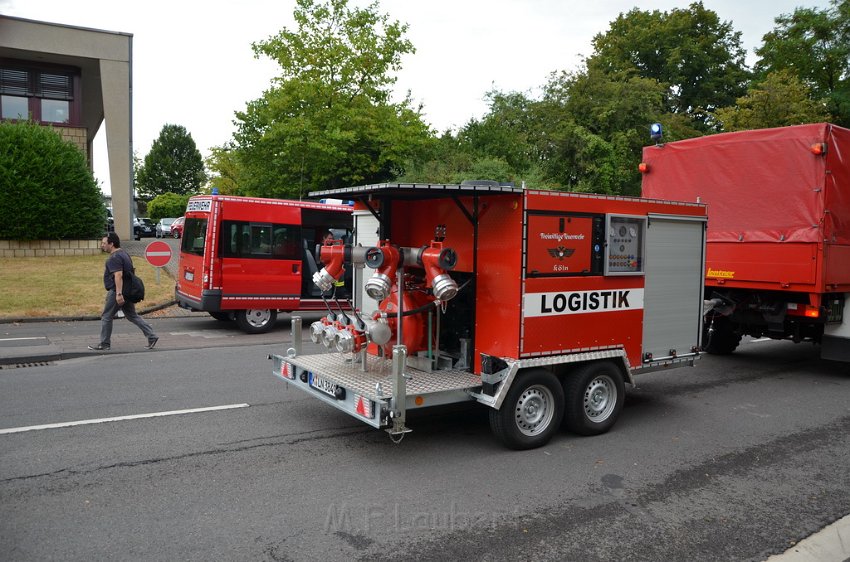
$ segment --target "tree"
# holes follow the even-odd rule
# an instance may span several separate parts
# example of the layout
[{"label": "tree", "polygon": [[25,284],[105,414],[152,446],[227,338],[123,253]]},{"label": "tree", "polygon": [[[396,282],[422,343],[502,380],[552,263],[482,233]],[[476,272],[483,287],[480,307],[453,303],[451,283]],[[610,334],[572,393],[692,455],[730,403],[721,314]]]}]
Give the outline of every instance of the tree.
[{"label": "tree", "polygon": [[535,117],[534,108],[536,102],[522,93],[493,90],[485,94],[489,104],[489,111],[480,121],[470,120],[458,133],[458,138],[469,147],[471,151],[479,157],[502,160],[516,173],[526,172],[537,159],[536,146],[533,141],[540,133],[538,125],[534,121]]},{"label": "tree", "polygon": [[655,80],[622,74],[608,75],[593,67],[573,73],[553,73],[545,87],[543,99],[534,106],[535,122],[540,124],[541,133],[536,140],[541,166],[549,183],[561,189],[602,193],[638,195],[640,191],[640,177],[637,169],[642,148],[648,141],[648,125],[653,122],[663,122],[668,140],[700,135],[687,116],[666,113],[664,102],[666,87]]},{"label": "tree", "polygon": [[165,124],[162,129],[159,136],[154,142],[149,153],[145,156],[143,165],[136,172],[136,188],[140,197],[151,198],[167,193],[173,193],[183,195],[191,195],[199,193],[206,180],[206,176],[202,158],[191,136],[182,125]]},{"label": "tree", "polygon": [[206,159],[205,163],[208,170],[210,170],[210,184],[211,188],[217,189],[219,194],[236,195],[248,195],[243,191],[241,177],[243,173],[242,169],[233,146],[227,143],[226,145],[218,147],[212,147],[210,156]]},{"label": "tree", "polygon": [[850,0],[832,0],[832,9],[798,8],[790,15],[781,15],[775,19],[776,28],[763,37],[763,46],[755,51],[760,57],[755,69],[763,76],[775,71],[786,70],[792,73],[811,90],[811,99],[818,101],[825,100],[833,121],[844,126],[850,126]]},{"label": "tree", "polygon": [[385,181],[402,173],[406,161],[428,144],[430,132],[409,97],[398,104],[390,103],[391,89],[403,55],[414,52],[412,44],[404,36],[408,27],[377,13],[377,2],[366,7],[349,9],[346,0],[331,0],[321,3],[310,0],[297,0],[294,12],[297,30],[282,29],[277,35],[253,45],[255,55],[273,58],[280,66],[280,73],[269,90],[236,115],[237,132],[234,136],[237,160],[243,171],[240,186],[246,193],[268,196],[299,196],[311,190]]},{"label": "tree", "polygon": [[100,191],[83,154],[76,146],[63,140],[52,128],[40,126],[31,122],[0,122],[0,186],[0,239],[17,240],[100,238],[106,225],[106,212]]},{"label": "tree", "polygon": [[748,91],[746,96],[737,99],[735,106],[717,109],[716,116],[725,131],[732,131],[776,127],[824,121],[828,118],[825,104],[813,101],[809,90],[791,71],[784,70],[768,74],[763,82],[754,84]]},{"label": "tree", "polygon": [[665,86],[665,107],[668,112],[688,115],[701,129],[710,127],[710,113],[717,108],[731,105],[736,98],[744,94],[749,74],[744,63],[745,51],[741,44],[741,33],[733,31],[731,23],[720,21],[716,13],[705,8],[701,2],[695,2],[686,9],[674,9],[669,12],[632,10],[619,16],[605,33],[596,35],[593,40],[594,52],[587,60],[588,72],[598,71],[624,82],[635,76],[655,80]]}]

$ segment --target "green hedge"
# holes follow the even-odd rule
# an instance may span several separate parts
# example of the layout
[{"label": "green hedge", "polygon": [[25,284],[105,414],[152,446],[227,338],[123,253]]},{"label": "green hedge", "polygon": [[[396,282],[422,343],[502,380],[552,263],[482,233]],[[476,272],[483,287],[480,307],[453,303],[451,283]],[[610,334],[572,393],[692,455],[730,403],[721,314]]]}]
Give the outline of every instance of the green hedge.
[{"label": "green hedge", "polygon": [[74,145],[65,141],[51,127],[43,127],[30,122],[0,122],[0,239],[16,240],[63,239],[81,239],[100,238],[104,232],[106,213],[101,193],[81,151]]}]

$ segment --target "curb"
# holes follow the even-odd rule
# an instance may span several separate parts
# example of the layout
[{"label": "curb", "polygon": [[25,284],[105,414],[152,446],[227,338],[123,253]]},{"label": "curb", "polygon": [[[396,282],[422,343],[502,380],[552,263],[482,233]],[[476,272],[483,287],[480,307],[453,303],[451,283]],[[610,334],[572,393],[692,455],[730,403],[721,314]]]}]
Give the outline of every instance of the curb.
[{"label": "curb", "polygon": [[[84,321],[100,320],[101,315],[92,315],[90,316],[72,316],[40,317],[3,318],[0,318],[0,324],[17,323],[61,322]],[[143,310],[137,310],[137,313],[142,316],[168,308],[177,304],[176,299],[166,303],[152,306]]]}]

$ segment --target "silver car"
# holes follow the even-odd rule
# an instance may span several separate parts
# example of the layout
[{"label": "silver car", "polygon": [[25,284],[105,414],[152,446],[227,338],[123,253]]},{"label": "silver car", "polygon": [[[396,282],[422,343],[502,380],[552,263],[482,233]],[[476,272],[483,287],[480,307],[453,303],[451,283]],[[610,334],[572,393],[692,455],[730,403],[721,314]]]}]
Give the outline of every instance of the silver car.
[{"label": "silver car", "polygon": [[171,226],[177,218],[163,218],[156,225],[156,238],[163,238],[171,235]]}]

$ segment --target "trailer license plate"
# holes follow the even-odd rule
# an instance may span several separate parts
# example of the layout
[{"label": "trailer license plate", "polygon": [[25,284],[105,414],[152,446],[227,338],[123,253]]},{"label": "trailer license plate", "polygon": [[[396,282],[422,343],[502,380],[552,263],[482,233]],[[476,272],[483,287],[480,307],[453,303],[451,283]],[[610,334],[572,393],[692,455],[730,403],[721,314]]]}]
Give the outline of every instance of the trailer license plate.
[{"label": "trailer license plate", "polygon": [[335,384],[315,375],[314,373],[310,373],[309,378],[309,385],[314,388],[324,393],[336,398],[336,394],[338,386]]}]

